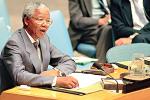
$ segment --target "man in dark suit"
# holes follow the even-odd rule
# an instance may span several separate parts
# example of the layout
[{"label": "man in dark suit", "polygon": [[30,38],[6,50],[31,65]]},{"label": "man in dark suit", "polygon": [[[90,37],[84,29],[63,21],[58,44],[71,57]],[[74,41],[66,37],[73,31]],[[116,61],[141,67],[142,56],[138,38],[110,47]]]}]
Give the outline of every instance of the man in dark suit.
[{"label": "man in dark suit", "polygon": [[[23,12],[22,21],[23,19],[23,28],[20,29],[14,33],[8,41],[3,50],[1,56],[2,54],[2,59],[4,63],[4,65],[10,69],[11,74],[12,74],[15,81],[18,85],[25,84],[31,86],[44,86],[42,85],[57,86],[67,88],[73,88],[78,86],[78,83],[76,79],[72,77],[68,76],[64,76],[63,75],[68,74],[74,72],[76,68],[75,63],[70,57],[62,53],[50,43],[47,35],[45,34],[48,29],[48,28],[52,23],[49,12],[50,12],[48,7],[43,4],[39,2],[32,2],[34,3],[29,3],[25,8]],[[55,68],[51,70],[47,70],[49,64],[53,66]],[[63,77],[58,77],[62,75]],[[35,48],[34,44],[36,44]]]},{"label": "man in dark suit", "polygon": [[110,24],[109,26],[109,21],[110,17],[109,13],[104,4],[103,1],[97,0],[69,0],[69,4],[70,20],[69,31],[73,46],[74,50],[75,48],[76,50],[79,43],[84,43],[94,45],[96,48],[96,58],[98,58],[100,62],[106,62],[105,56],[107,51],[111,46],[112,48],[112,32]]},{"label": "man in dark suit", "polygon": [[116,34],[116,39],[115,43],[116,45],[120,45],[134,43],[150,43],[150,8],[149,3],[150,5],[150,0],[111,0],[111,7],[112,25],[113,29],[115,36]]}]

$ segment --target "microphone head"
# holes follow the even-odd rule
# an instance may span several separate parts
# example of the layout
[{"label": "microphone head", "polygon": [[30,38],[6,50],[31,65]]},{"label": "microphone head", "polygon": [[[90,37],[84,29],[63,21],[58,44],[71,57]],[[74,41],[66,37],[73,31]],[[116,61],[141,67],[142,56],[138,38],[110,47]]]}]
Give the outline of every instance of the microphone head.
[{"label": "microphone head", "polygon": [[107,73],[111,73],[114,72],[114,69],[112,65],[108,63],[101,63],[95,62],[95,64],[94,62],[92,66]]},{"label": "microphone head", "polygon": [[102,65],[100,63],[96,62],[94,62],[92,66],[93,67],[97,68],[98,69],[103,70],[102,67]]}]

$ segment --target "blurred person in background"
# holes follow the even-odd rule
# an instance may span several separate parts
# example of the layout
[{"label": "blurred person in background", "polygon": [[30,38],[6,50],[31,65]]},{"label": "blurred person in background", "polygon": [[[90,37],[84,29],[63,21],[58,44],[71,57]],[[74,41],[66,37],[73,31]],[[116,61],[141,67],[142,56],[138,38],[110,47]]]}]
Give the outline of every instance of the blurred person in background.
[{"label": "blurred person in background", "polygon": [[150,5],[150,0],[111,0],[111,9],[112,23],[113,31],[116,37],[115,45],[121,45],[135,43],[150,43],[150,8],[149,3]]},{"label": "blurred person in background", "polygon": [[[74,50],[78,50],[77,49],[78,44],[82,43],[94,45],[96,49],[96,58],[100,59],[99,60],[99,62],[106,62],[106,54],[107,50],[113,46],[112,37],[112,28],[109,21],[110,21],[110,15],[108,7],[110,2],[111,1],[105,0],[69,0],[69,6],[70,18],[70,22],[68,32],[69,30],[70,35]],[[107,1],[109,2],[106,2]]]}]

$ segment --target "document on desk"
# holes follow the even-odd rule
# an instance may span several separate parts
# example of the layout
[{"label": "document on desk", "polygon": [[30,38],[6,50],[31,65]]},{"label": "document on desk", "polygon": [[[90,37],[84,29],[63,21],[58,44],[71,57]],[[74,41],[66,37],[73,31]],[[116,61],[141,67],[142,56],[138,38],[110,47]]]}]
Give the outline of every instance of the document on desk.
[{"label": "document on desk", "polygon": [[103,88],[101,84],[101,78],[105,78],[105,76],[95,75],[91,74],[77,73],[73,73],[68,76],[71,76],[77,79],[79,83],[79,87],[71,89],[60,88],[58,87],[54,87],[53,90],[62,92],[74,94],[79,95],[83,95],[91,93],[98,91],[103,90]]},{"label": "document on desk", "polygon": [[91,74],[77,73],[73,73],[68,76],[71,76],[77,79],[79,83],[79,87],[75,89],[85,88],[83,87],[86,87],[92,85],[99,82],[100,83],[101,82],[101,78],[105,78],[107,76],[95,75]]}]

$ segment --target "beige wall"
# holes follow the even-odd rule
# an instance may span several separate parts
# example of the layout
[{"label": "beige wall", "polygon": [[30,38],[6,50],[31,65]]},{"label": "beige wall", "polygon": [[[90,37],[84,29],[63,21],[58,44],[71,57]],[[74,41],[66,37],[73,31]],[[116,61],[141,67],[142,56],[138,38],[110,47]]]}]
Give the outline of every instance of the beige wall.
[{"label": "beige wall", "polygon": [[57,10],[57,9],[62,11],[65,17],[65,21],[67,26],[68,26],[69,19],[68,8],[68,0],[6,0],[8,8],[8,10],[10,17],[10,21],[12,29],[13,32],[19,28],[23,27],[22,26],[22,19],[21,19],[23,8],[25,4],[26,3],[30,1],[41,1],[47,5],[48,7],[49,5],[50,10]]}]

